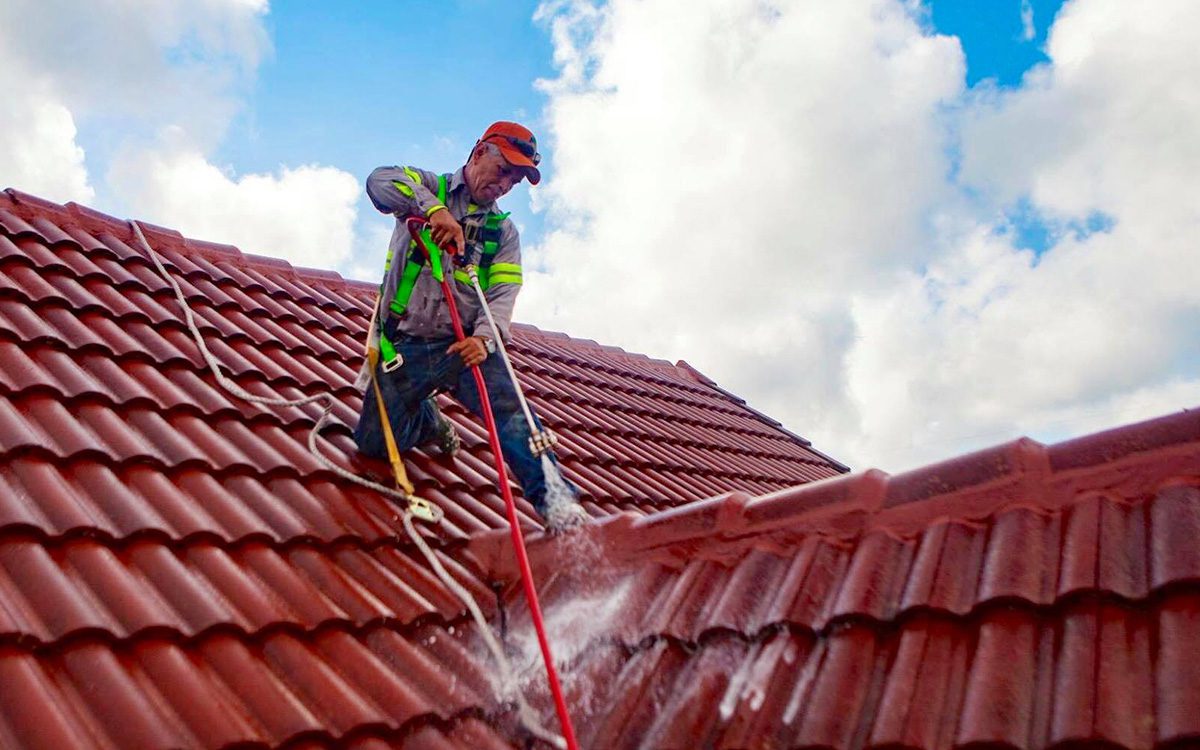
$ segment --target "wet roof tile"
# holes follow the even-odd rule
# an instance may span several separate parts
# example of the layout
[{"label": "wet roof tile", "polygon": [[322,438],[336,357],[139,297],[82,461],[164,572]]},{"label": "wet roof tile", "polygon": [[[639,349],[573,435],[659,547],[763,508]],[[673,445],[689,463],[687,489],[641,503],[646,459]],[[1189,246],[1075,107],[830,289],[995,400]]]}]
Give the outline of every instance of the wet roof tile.
[{"label": "wet roof tile", "polygon": [[[571,710],[585,748],[950,747],[999,743],[1020,749],[1094,740],[1125,748],[1164,746],[1200,737],[1194,652],[1199,641],[1200,423],[1192,413],[1048,447],[1022,440],[893,477],[874,471],[855,475],[689,367],[518,325],[512,353],[531,399],[561,438],[563,464],[597,523],[585,533],[532,543],[531,552]],[[123,221],[9,191],[0,203],[0,681],[17,689],[0,691],[0,747],[216,746],[506,748],[526,743],[465,610],[406,541],[391,501],[325,471],[303,448],[319,406],[276,409],[242,403],[220,390],[197,353],[174,300]],[[320,436],[321,449],[342,466],[382,478],[387,467],[348,456],[361,395],[351,386],[375,288],[144,226],[179,283],[225,373],[254,394],[292,398],[330,390],[339,422]],[[406,457],[419,492],[447,511],[438,529],[422,528],[441,562],[499,625],[536,708],[553,724],[506,543],[505,513],[483,431],[459,405],[443,399],[443,411],[460,426],[466,448],[452,461],[415,450]],[[528,534],[541,526],[528,503],[518,498],[518,518]]]},{"label": "wet roof tile", "polygon": [[[586,746],[611,748],[706,747],[1047,747],[1088,741],[1121,748],[1164,747],[1200,737],[1194,652],[1200,643],[1200,557],[1194,544],[1200,521],[1200,414],[1194,410],[1047,448],[1028,439],[891,477],[875,470],[752,498],[736,492],[648,517],[611,519],[591,528],[585,539],[535,540],[529,549],[535,572],[550,579],[541,599],[553,641],[570,653],[561,672],[565,682],[601,674],[573,717]],[[506,583],[510,637],[519,644],[531,637],[522,598],[493,531],[469,542],[475,562]]]}]

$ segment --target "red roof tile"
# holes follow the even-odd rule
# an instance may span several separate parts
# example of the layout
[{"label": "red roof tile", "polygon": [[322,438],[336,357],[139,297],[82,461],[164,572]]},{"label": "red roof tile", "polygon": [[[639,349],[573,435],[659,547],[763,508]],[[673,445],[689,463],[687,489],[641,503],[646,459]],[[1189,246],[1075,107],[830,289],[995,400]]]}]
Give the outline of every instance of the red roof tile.
[{"label": "red roof tile", "polygon": [[[589,540],[538,540],[530,546],[535,572],[550,581],[541,595],[543,610],[563,653],[562,680],[589,680],[589,694],[577,698],[573,717],[584,746],[612,748],[879,747],[945,748],[972,745],[1039,748],[1075,743],[1141,748],[1200,742],[1200,431],[1200,411],[1191,411],[1048,447],[1025,439],[892,477],[873,471],[751,498],[737,492],[653,516],[613,518],[592,528]],[[490,577],[504,580],[511,641],[528,641],[528,617],[494,531],[471,541],[472,555]]]},{"label": "red roof tile", "polygon": [[[1193,412],[1046,448],[1027,439],[894,477],[874,471],[835,479],[845,469],[690,368],[518,325],[513,354],[532,400],[562,440],[561,459],[599,521],[584,533],[532,543],[531,552],[572,716],[586,748],[955,747],[967,745],[1024,748],[1091,742],[1134,749],[1200,740],[1200,552],[1200,418]],[[85,208],[12,193],[0,199],[0,681],[0,747],[308,747],[509,748],[527,742],[472,621],[409,545],[390,501],[324,471],[303,449],[316,407],[273,410],[229,398],[205,371],[171,295],[123,223]],[[339,421],[352,424],[361,400],[351,385],[374,288],[149,227],[148,236],[182,284],[207,339],[229,375],[253,393],[291,398],[332,389]],[[519,678],[550,727],[554,721],[512,571],[503,511],[483,431],[456,405],[446,404],[468,448],[453,462],[414,451],[407,462],[420,492],[447,511],[442,525],[423,529],[452,575],[476,595],[516,658]],[[353,446],[347,427],[325,430],[324,451],[347,467]],[[539,522],[521,499],[522,520],[533,530]],[[382,464],[357,462],[381,476]]]},{"label": "red roof tile", "polygon": [[[303,447],[319,407],[273,409],[232,399],[217,386],[190,338],[172,294],[125,223],[73,204],[64,207],[12,191],[0,198],[0,670],[21,690],[0,696],[0,746],[215,746],[237,742],[282,742],[422,738],[428,746],[509,745],[519,729],[493,692],[490,673],[463,607],[414,556],[391,502],[325,471]],[[519,325],[513,351],[532,400],[561,438],[567,473],[578,478],[591,513],[652,512],[751,481],[782,489],[802,473],[824,478],[845,469],[686,368]],[[362,398],[352,386],[375,288],[320,271],[307,271],[146,225],[148,236],[190,301],[202,333],[229,376],[254,394],[290,398],[332,390],[338,424],[322,433],[322,450],[346,467],[354,450],[349,434]],[[455,559],[466,537],[507,526],[484,431],[458,405],[446,403],[448,415],[460,425],[467,449],[453,462],[413,451],[408,465],[419,490],[446,510],[444,523],[426,530],[444,564],[491,612],[495,597],[479,572]],[[541,524],[521,499],[521,517],[532,528]],[[383,463],[357,460],[367,470],[386,477]]]}]

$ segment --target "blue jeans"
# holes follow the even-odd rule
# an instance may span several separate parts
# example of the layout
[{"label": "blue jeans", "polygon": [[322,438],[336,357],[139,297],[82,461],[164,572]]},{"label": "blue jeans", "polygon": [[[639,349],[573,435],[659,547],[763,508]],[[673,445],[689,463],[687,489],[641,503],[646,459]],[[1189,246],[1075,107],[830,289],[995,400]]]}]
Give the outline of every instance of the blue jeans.
[{"label": "blue jeans", "polygon": [[[403,360],[403,365],[389,373],[384,373],[381,365],[376,373],[398,448],[402,452],[437,438],[438,421],[433,396],[440,390],[448,391],[473,413],[483,419],[482,407],[473,374],[463,363],[459,355],[446,353],[454,338],[420,339],[393,332],[395,319],[390,317],[385,332]],[[488,355],[481,366],[504,457],[521,484],[525,496],[539,514],[545,516],[546,482],[540,458],[533,455],[529,445],[531,433],[512,383],[499,355]],[[354,436],[360,452],[370,457],[386,459],[387,453],[373,387],[368,386]],[[577,488],[564,478],[573,495],[577,496]],[[557,461],[551,452],[550,458],[557,466]]]}]

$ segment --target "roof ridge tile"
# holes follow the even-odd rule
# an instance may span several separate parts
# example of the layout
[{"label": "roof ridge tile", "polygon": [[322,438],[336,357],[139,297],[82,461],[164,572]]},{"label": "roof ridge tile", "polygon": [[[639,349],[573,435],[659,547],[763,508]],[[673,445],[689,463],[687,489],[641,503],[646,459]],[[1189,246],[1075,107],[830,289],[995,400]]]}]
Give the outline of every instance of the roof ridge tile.
[{"label": "roof ridge tile", "polygon": [[747,525],[755,531],[759,531],[814,522],[836,516],[855,514],[873,515],[882,508],[890,479],[888,474],[877,469],[870,469],[864,472],[837,476],[788,488],[754,498],[746,508]]},{"label": "roof ridge tile", "polygon": [[[198,254],[206,260],[213,262],[220,260],[229,260],[237,264],[242,264],[246,262],[244,253],[234,245],[205,240],[187,238],[184,243],[184,247],[189,253]],[[213,278],[214,283],[220,279]]]},{"label": "roof ridge tile", "polygon": [[66,208],[60,204],[42,197],[26,193],[18,189],[9,187],[4,190],[11,205],[23,213],[29,209],[35,209],[30,215],[43,215],[47,213],[62,215],[66,212]]},{"label": "roof ridge tile", "polygon": [[281,271],[291,278],[295,278],[299,276],[295,267],[286,259],[256,254],[243,253],[243,258],[247,266]]},{"label": "roof ridge tile", "polygon": [[1192,408],[1147,420],[1125,425],[1059,442],[1048,448],[1048,460],[1053,471],[1060,472],[1110,463],[1154,449],[1189,443],[1200,443],[1200,408]]}]

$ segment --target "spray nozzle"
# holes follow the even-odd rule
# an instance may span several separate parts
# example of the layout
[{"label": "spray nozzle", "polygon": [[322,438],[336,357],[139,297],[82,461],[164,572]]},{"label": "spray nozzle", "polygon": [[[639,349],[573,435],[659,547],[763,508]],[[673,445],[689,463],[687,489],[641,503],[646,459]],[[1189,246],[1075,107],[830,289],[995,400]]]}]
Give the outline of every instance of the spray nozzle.
[{"label": "spray nozzle", "polygon": [[535,457],[543,455],[549,452],[558,440],[556,436],[546,428],[532,434],[529,440],[530,450]]}]

